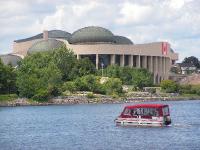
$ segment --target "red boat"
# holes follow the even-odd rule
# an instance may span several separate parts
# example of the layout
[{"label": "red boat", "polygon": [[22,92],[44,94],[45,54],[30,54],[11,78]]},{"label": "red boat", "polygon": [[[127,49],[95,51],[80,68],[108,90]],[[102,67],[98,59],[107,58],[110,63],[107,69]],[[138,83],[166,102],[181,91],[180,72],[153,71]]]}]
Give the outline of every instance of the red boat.
[{"label": "red boat", "polygon": [[136,104],[138,105],[126,106],[120,116],[115,120],[116,124],[116,125],[127,126],[155,126],[159,127],[163,126],[167,126],[171,124],[171,120],[170,116],[169,107],[168,105],[160,104]]}]

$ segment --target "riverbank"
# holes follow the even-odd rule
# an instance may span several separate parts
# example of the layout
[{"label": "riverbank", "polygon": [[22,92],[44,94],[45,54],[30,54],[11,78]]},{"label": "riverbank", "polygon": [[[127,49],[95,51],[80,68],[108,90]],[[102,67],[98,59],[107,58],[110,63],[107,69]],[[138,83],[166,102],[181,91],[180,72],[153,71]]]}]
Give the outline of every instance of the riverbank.
[{"label": "riverbank", "polygon": [[0,101],[0,107],[17,106],[36,106],[55,105],[61,105],[80,104],[106,104],[125,103],[138,102],[157,101],[174,101],[193,100],[200,100],[200,96],[192,96],[188,97],[184,96],[162,97],[157,96],[151,97],[128,97],[114,98],[107,96],[95,98],[89,98],[86,96],[65,96],[61,97],[62,96],[54,98],[53,98],[47,101],[41,101],[43,102],[37,101],[36,101],[24,98],[17,98],[12,100],[8,100]]}]

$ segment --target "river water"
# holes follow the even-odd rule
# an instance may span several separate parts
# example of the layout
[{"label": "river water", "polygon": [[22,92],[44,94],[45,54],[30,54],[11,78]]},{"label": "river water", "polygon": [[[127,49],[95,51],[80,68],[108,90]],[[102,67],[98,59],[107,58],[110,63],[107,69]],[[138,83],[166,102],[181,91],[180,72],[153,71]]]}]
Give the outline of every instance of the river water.
[{"label": "river water", "polygon": [[0,107],[0,149],[5,150],[31,150],[48,149],[53,150],[57,149],[76,150],[119,150],[124,149],[128,150],[135,149],[169,150],[173,149],[184,150],[200,150],[200,100],[193,101],[174,101],[156,102],[159,103],[169,104],[170,110],[171,111],[172,125],[169,127],[158,128],[154,127],[123,127],[115,126],[114,120],[120,113],[126,104],[97,104],[75,105],[49,106],[37,106],[15,107]]}]

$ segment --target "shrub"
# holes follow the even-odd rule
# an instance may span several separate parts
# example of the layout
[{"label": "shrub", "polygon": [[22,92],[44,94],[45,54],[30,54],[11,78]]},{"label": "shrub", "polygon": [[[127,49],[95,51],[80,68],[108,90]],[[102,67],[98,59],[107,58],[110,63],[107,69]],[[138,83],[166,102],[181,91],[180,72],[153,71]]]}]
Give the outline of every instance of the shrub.
[{"label": "shrub", "polygon": [[74,92],[78,89],[77,88],[74,82],[72,81],[67,81],[69,82],[65,82],[62,87],[62,90],[65,91],[67,90],[73,93]]},{"label": "shrub", "polygon": [[180,93],[189,94],[193,93],[192,92],[192,86],[190,85],[180,85]]},{"label": "shrub", "polygon": [[52,60],[51,55],[51,53],[47,53],[46,52],[42,53],[36,53],[26,57],[22,60],[17,70],[17,85],[19,93],[20,96],[24,97],[37,99],[37,98],[41,99],[45,99],[50,96],[56,96],[60,94],[60,92],[59,88],[62,83],[62,74],[58,67],[56,65]]},{"label": "shrub", "polygon": [[33,97],[32,96],[33,100],[40,101],[47,101],[50,96],[49,92],[46,90],[40,89],[42,90],[37,91],[37,95],[36,93]]},{"label": "shrub", "polygon": [[91,91],[90,93],[87,93],[86,97],[91,99],[96,97],[94,95]]},{"label": "shrub", "polygon": [[106,94],[111,95],[115,94],[120,95],[118,94],[122,93],[123,88],[122,87],[122,81],[118,78],[110,78],[104,85],[106,90]]},{"label": "shrub", "polygon": [[49,86],[48,89],[48,93],[53,96],[57,96],[61,95],[61,89],[59,87],[53,86]]},{"label": "shrub", "polygon": [[179,91],[179,87],[177,83],[171,80],[165,80],[161,81],[161,84],[160,85],[162,89],[163,90],[167,93],[174,93]]},{"label": "shrub", "polygon": [[200,96],[200,89],[197,89],[196,92],[196,94]]},{"label": "shrub", "polygon": [[[132,85],[141,89],[146,86],[152,86],[153,84],[153,75],[146,69],[142,69],[127,67],[121,67],[117,65],[110,65],[112,66],[108,66],[104,71],[107,77],[118,78],[123,82],[121,83],[128,85]],[[100,71],[98,71],[99,76],[100,75]]]}]

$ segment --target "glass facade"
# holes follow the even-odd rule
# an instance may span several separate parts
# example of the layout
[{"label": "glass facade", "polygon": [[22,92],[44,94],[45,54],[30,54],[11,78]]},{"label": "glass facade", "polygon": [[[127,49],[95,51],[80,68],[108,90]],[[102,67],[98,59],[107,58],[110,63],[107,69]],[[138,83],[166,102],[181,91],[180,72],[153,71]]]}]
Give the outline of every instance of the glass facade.
[{"label": "glass facade", "polygon": [[120,55],[116,55],[115,60],[115,64],[120,65]]},{"label": "glass facade", "polygon": [[108,66],[109,64],[110,66],[111,59],[111,55],[105,54],[100,54],[99,57],[99,67],[101,68],[103,64],[103,66],[104,68]]},{"label": "glass facade", "polygon": [[89,58],[91,62],[95,65],[96,65],[96,55],[94,54],[90,54],[92,55],[80,55],[80,58]]},{"label": "glass facade", "polygon": [[129,55],[124,55],[125,60],[124,61],[124,65],[127,66],[129,65]]}]

